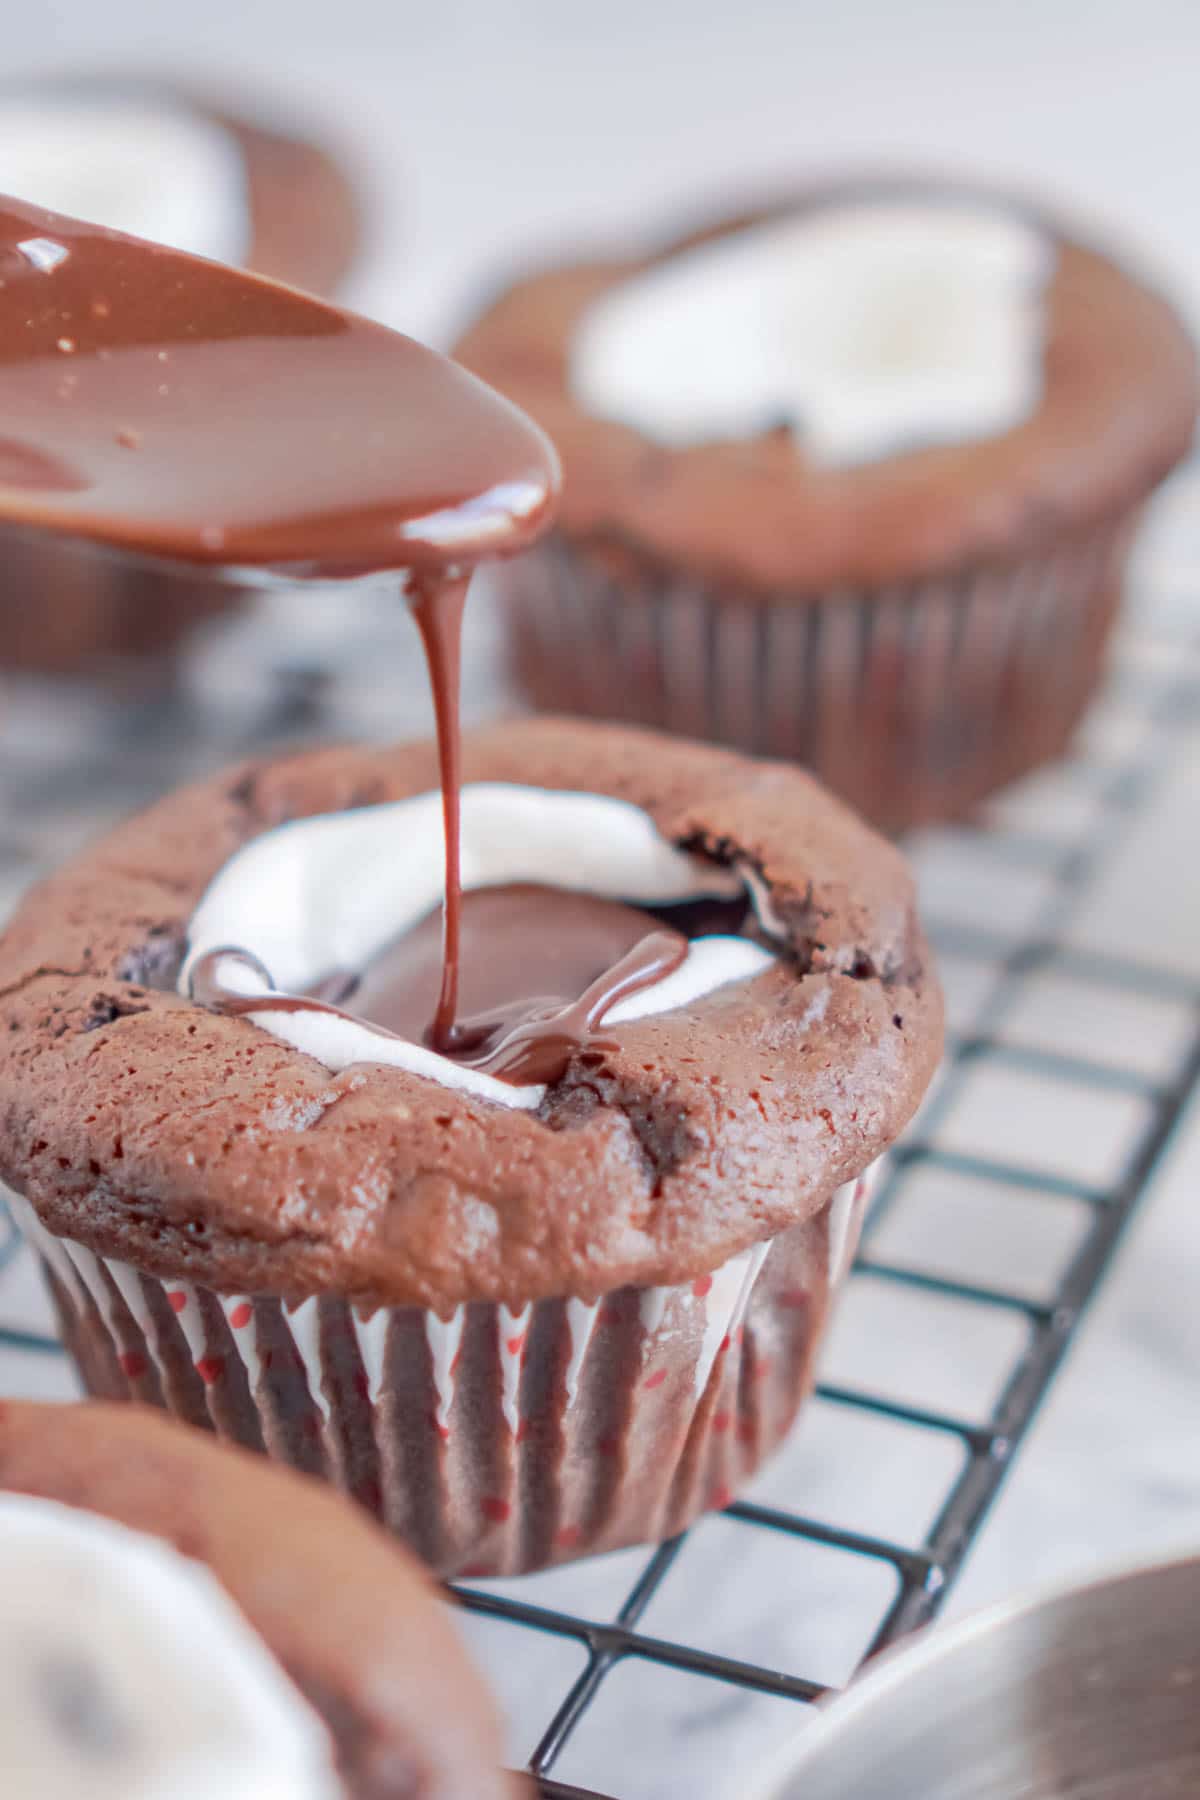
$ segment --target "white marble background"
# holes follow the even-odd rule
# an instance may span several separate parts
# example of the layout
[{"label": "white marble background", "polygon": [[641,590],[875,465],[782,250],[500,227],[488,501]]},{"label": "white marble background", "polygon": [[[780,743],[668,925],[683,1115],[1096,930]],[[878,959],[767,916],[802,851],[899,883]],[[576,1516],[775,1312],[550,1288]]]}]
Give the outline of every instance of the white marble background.
[{"label": "white marble background", "polygon": [[[215,0],[191,10],[128,0],[49,0],[5,19],[5,70],[109,62],[268,85],[286,113],[293,98],[329,124],[369,166],[378,247],[357,283],[359,303],[418,333],[444,342],[475,296],[528,252],[625,232],[813,163],[932,160],[1030,180],[1116,224],[1200,307],[1200,238],[1195,231],[1200,16],[1191,0],[1013,0],[1006,7],[941,0],[848,0],[837,6],[751,0],[720,10],[685,0],[586,7],[547,0],[446,0],[436,5]],[[1130,955],[1164,971],[1163,996],[1151,1002],[1044,972],[1005,1015],[1004,1038],[1109,1062],[1150,1084],[1167,1079],[1196,1025],[1200,970],[1200,859],[1196,843],[1200,715],[1167,737],[1154,718],[1163,687],[1194,666],[1200,570],[1200,483],[1182,483],[1143,560],[1139,624],[1078,757],[995,807],[996,836],[934,833],[917,848],[929,908],[940,920],[981,923],[1009,940],[1033,927],[1050,888],[1048,847],[1088,839],[1113,767],[1142,751],[1165,759],[1143,811],[1112,849],[1069,930],[1073,944]],[[1147,1199],[949,1606],[952,1613],[1038,1580],[1200,1541],[1199,1119],[1193,1107],[1155,1173]],[[695,1532],[642,1621],[646,1631],[834,1683],[847,1679],[890,1597],[884,1566],[714,1519]],[[737,1794],[741,1768],[797,1726],[796,1707],[633,1661],[612,1674],[557,1769],[562,1778],[629,1800],[714,1800]],[[857,1276],[828,1347],[826,1378],[982,1418],[1024,1342],[1021,1319]],[[822,1519],[919,1545],[957,1469],[955,1442],[819,1403],[756,1494]],[[1079,1241],[1083,1205],[926,1171],[910,1182],[870,1247],[880,1257],[1044,1295]],[[1146,1121],[1149,1103],[1131,1084],[1107,1094],[1027,1076],[990,1057],[973,1068],[933,1127],[938,1142],[1104,1186],[1115,1179]],[[473,1618],[466,1626],[509,1711],[514,1758],[522,1758],[583,1662],[573,1645]],[[645,1558],[637,1551],[520,1584],[525,1598],[610,1619]],[[991,957],[954,955],[944,961],[957,1027],[966,1029],[996,980]],[[59,1359],[10,1351],[0,1362],[0,1390],[65,1395],[70,1383]],[[26,1258],[0,1275],[0,1320],[39,1329],[46,1313]],[[378,685],[362,691],[361,729],[397,728]],[[313,641],[335,637],[328,613],[292,623]],[[469,676],[475,713],[494,703],[477,659]],[[71,720],[58,714],[46,749],[69,755]],[[102,820],[103,806],[81,806],[77,833]],[[423,703],[406,689],[406,725]],[[227,671],[230,639],[212,652]]]}]

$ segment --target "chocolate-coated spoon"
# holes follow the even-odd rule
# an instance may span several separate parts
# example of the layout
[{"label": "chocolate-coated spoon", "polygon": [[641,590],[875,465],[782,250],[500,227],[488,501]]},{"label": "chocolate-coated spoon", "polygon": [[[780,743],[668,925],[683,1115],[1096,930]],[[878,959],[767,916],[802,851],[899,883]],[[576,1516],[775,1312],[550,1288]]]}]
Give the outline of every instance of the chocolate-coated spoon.
[{"label": "chocolate-coated spoon", "polygon": [[400,571],[426,646],[434,692],[446,827],[445,956],[433,1041],[450,1047],[457,1008],[459,877],[458,671],[462,608],[468,571],[479,559],[520,550],[549,523],[560,476],[550,442],[510,404],[447,360],[395,332],[274,282],[0,197],[0,524],[71,534],[129,555],[179,561],[249,578],[345,580]]},{"label": "chocolate-coated spoon", "polygon": [[0,197],[0,520],[70,533],[130,553],[233,571],[335,580],[400,569],[441,576],[526,545],[549,521],[558,482],[557,458],[545,437],[512,406],[451,362],[395,332],[273,282]]}]

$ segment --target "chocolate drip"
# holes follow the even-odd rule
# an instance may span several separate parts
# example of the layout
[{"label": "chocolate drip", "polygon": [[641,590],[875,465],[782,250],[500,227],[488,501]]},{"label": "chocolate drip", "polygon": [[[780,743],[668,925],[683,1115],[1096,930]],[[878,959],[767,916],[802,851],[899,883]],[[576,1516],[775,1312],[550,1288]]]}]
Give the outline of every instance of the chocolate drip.
[{"label": "chocolate drip", "polygon": [[517,1020],[474,1020],[461,1023],[457,1034],[459,1059],[516,1085],[550,1083],[561,1079],[572,1057],[583,1049],[610,1050],[616,1046],[598,1036],[608,1012],[618,1003],[661,981],[680,967],[687,955],[687,939],[665,929],[651,932],[586,989],[576,1002],[546,1016],[533,1015]]},{"label": "chocolate drip", "polygon": [[460,713],[462,624],[467,588],[464,581],[426,582],[418,583],[409,600],[423,642],[432,690],[435,715],[444,824],[444,881],[441,985],[437,1005],[428,1034],[432,1047],[449,1054],[455,1047],[459,987],[462,897],[460,841],[461,785],[461,726]]},{"label": "chocolate drip", "polygon": [[[659,929],[662,922],[643,909],[591,895],[526,882],[473,890],[463,894],[459,967],[460,1033],[463,1037],[483,1020],[509,1019],[513,1025],[532,1013],[554,1013],[571,1004],[649,934]],[[434,911],[386,945],[359,970],[344,971],[339,989],[321,983],[321,997],[351,1008],[357,1017],[416,1041],[434,1042],[427,1028],[437,998],[441,967],[439,915]]]},{"label": "chocolate drip", "polygon": [[[676,971],[687,956],[688,939],[663,927],[646,934],[570,1003],[517,1001],[502,1009],[457,1023],[452,1050],[455,1061],[514,1085],[550,1084],[562,1078],[572,1057],[584,1049],[612,1050],[613,1044],[599,1035],[611,1008]],[[258,958],[234,946],[212,950],[198,960],[191,975],[191,996],[196,1002],[235,1015],[309,1011],[351,1019],[382,1038],[413,1040],[410,1033],[392,1031],[313,994],[295,995],[274,991],[253,996],[238,992],[222,981],[221,968],[228,961],[237,961],[268,981],[271,977]]]}]

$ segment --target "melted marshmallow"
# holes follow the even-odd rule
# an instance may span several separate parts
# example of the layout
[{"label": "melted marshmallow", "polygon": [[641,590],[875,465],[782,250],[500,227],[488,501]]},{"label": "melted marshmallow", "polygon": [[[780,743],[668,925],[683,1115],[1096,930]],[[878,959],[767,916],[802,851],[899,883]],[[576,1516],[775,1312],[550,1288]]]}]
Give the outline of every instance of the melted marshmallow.
[{"label": "melted marshmallow", "polygon": [[208,1570],[158,1541],[77,1509],[14,1495],[0,1495],[0,1752],[5,1800],[186,1800],[330,1800],[341,1793],[326,1732]]},{"label": "melted marshmallow", "polygon": [[[333,970],[362,968],[393,939],[414,926],[442,902],[443,860],[441,794],[432,791],[405,801],[292,821],[253,840],[222,868],[202,898],[189,926],[189,954],[179,981],[184,994],[198,958],[226,946],[250,951],[265,966],[279,990],[301,993]],[[641,809],[607,796],[480,782],[463,787],[461,853],[464,890],[526,882],[652,905],[742,891],[740,876],[667,843]],[[546,1091],[539,1085],[516,1087],[406,1040],[383,1035],[366,1023],[315,1010],[250,1012],[253,1021],[336,1072],[363,1061],[388,1064],[509,1106],[536,1108]],[[759,972],[774,960],[770,952],[742,937],[712,936],[693,941],[679,970],[610,1009],[605,1024],[616,1025],[687,1005],[720,987]],[[221,981],[242,995],[268,992],[266,981],[232,957],[220,966]]]},{"label": "melted marshmallow", "polygon": [[809,460],[825,465],[852,464],[914,446],[985,438],[1016,426],[1035,410],[1042,386],[1043,291],[1054,255],[1046,237],[1011,211],[950,198],[935,201],[883,200],[795,215],[732,233],[666,260],[606,293],[583,314],[570,347],[570,383],[587,410],[634,426],[653,439],[676,445],[748,437],[786,425]]},{"label": "melted marshmallow", "polygon": [[7,98],[0,102],[0,190],[52,210],[229,264],[241,261],[249,250],[250,233],[244,159],[234,135],[218,123],[186,108],[128,95],[78,92]]}]

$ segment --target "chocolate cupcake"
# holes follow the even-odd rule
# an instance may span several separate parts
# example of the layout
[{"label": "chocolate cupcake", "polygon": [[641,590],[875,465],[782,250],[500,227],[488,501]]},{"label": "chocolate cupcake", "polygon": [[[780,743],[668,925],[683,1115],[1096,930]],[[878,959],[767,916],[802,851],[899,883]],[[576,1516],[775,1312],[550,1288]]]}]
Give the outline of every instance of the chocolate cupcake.
[{"label": "chocolate cupcake", "polygon": [[[100,76],[0,86],[0,192],[319,292],[333,292],[353,264],[360,238],[360,209],[350,177],[329,152],[312,142],[279,133],[183,85]],[[6,529],[0,603],[0,663],[10,668],[57,672],[100,672],[128,679],[154,675],[190,625],[231,605],[238,592],[230,585],[172,570],[136,565],[80,543]]]},{"label": "chocolate cupcake", "polygon": [[179,1800],[202,1795],[234,1800],[499,1800],[519,1787],[499,1770],[500,1736],[495,1711],[432,1588],[396,1546],[330,1492],[138,1408],[40,1406],[4,1401],[0,1406],[0,1731],[7,1800],[86,1794],[89,1800]]},{"label": "chocolate cupcake", "polygon": [[537,705],[635,720],[801,761],[887,829],[964,813],[991,790],[1065,748],[1097,680],[1143,503],[1189,446],[1198,398],[1193,344],[1169,304],[1106,255],[1026,204],[980,190],[901,181],[826,185],[635,257],[552,268],[510,287],[467,332],[455,354],[540,420],[562,451],[566,486],[556,534],[505,575],[517,674]]},{"label": "chocolate cupcake", "polygon": [[852,1256],[870,1174],[918,1104],[941,1049],[941,1004],[902,860],[799,770],[634,730],[534,720],[465,739],[461,856],[466,893],[460,1018],[532,993],[574,997],[650,926],[679,936],[674,968],[622,1002],[549,1074],[507,1078],[433,1052],[419,1036],[437,990],[442,808],[434,747],[329,750],[242,769],[164,800],[33,891],[0,943],[0,1166],[15,1215],[42,1259],[67,1343],[92,1394],[143,1400],[336,1481],[444,1573],[508,1573],[676,1532],[703,1509],[722,1505],[784,1435],[806,1393],[831,1300]]}]

